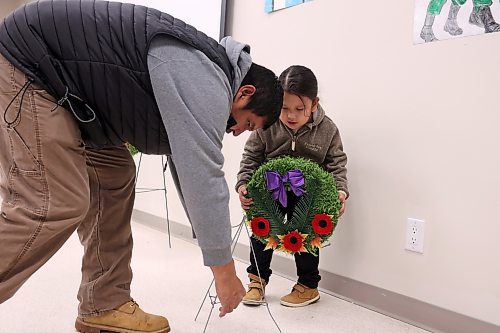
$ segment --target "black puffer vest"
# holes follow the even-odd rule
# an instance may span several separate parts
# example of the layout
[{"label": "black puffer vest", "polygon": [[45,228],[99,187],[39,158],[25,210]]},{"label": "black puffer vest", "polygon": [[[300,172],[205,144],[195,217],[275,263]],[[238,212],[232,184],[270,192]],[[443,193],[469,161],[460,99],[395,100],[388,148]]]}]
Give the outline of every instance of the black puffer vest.
[{"label": "black puffer vest", "polygon": [[201,51],[224,71],[232,84],[232,69],[223,47],[214,40],[180,20],[152,8],[112,2],[87,0],[54,0],[30,3],[18,9],[5,18],[0,27],[0,52],[15,66],[23,71],[33,81],[58,99],[59,103],[74,114],[79,123],[83,139],[87,145],[96,148],[119,145],[128,141],[141,151],[149,154],[170,154],[168,139],[152,89],[147,64],[148,48],[153,37],[159,34],[166,34],[175,37]]}]

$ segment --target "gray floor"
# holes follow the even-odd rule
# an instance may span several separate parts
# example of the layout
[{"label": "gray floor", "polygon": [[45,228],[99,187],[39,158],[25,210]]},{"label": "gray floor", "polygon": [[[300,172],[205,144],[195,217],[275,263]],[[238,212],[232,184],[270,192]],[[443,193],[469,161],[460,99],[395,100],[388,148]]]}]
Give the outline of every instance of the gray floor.
[{"label": "gray floor", "polygon": [[[202,333],[211,308],[207,300],[197,321],[193,321],[211,280],[211,272],[202,266],[200,251],[195,245],[176,238],[172,238],[172,249],[168,248],[167,235],[149,228],[143,225],[134,223],[134,254],[132,265],[134,270],[133,295],[144,310],[166,316],[170,321],[173,333]],[[76,313],[77,301],[75,295],[80,279],[80,264],[82,252],[77,236],[73,235],[60,251],[26,283],[14,297],[0,306],[0,333],[57,333],[74,332],[73,326]],[[320,301],[308,307],[292,309],[279,305],[279,297],[288,293],[294,282],[274,275],[272,281],[267,290],[269,307],[283,333],[324,332],[349,333],[424,333],[425,331],[329,295],[322,293]],[[231,332],[279,332],[264,306],[256,307],[248,307],[241,305],[236,311],[223,318],[218,318],[216,308],[211,317],[206,332],[220,333]],[[246,265],[238,262],[237,267],[240,278],[244,279]]]}]

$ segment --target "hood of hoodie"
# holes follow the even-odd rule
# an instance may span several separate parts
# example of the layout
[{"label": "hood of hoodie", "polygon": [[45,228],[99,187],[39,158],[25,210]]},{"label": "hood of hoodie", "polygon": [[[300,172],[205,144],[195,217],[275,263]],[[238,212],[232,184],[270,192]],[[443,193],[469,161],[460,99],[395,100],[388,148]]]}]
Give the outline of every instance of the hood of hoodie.
[{"label": "hood of hoodie", "polygon": [[227,36],[222,39],[220,43],[224,48],[231,64],[233,68],[233,74],[234,72],[232,90],[234,96],[239,88],[243,79],[249,70],[252,63],[252,60],[250,54],[250,46],[246,44],[241,43],[235,40],[231,36]]}]

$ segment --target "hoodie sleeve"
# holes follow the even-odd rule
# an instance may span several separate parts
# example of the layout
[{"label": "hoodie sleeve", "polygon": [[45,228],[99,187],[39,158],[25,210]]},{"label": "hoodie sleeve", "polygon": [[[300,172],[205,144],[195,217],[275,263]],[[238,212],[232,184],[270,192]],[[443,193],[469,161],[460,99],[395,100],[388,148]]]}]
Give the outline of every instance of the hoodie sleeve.
[{"label": "hoodie sleeve", "polygon": [[209,266],[223,265],[232,260],[231,247],[231,228],[229,210],[229,191],[222,168],[224,163],[222,152],[222,141],[230,111],[232,99],[231,87],[223,72],[202,53],[187,45],[170,38],[159,38],[154,40],[148,54],[148,67],[155,96],[169,140],[172,153],[172,160],[176,172],[172,174],[188,217],[193,227],[203,255],[204,265]]},{"label": "hoodie sleeve", "polygon": [[258,168],[265,158],[265,145],[257,130],[252,132],[245,145],[243,154],[242,159],[240,163],[240,169],[237,176],[237,183],[235,188],[237,192],[240,186],[247,184],[251,177],[253,172]]},{"label": "hoodie sleeve", "polygon": [[347,156],[343,150],[343,146],[340,134],[338,129],[334,124],[333,134],[327,154],[325,160],[325,167],[327,171],[331,173],[335,180],[338,191],[344,191],[347,197],[349,196],[347,180],[347,170],[346,166],[347,162]]}]

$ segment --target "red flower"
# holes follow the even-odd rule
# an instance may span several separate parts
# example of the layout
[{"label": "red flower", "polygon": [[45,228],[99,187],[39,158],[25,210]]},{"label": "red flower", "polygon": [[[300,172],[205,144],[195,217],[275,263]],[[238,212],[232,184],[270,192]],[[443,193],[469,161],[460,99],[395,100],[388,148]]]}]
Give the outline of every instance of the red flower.
[{"label": "red flower", "polygon": [[282,245],[285,251],[292,253],[301,252],[307,252],[306,248],[305,248],[303,243],[305,238],[307,237],[307,234],[302,234],[297,231],[292,231],[287,234],[283,236],[278,236],[282,242]]},{"label": "red flower", "polygon": [[311,223],[312,223],[312,226],[315,233],[321,235],[326,235],[330,234],[333,230],[333,224],[332,219],[330,215],[324,214],[316,214],[313,219]]},{"label": "red flower", "polygon": [[259,237],[263,237],[268,235],[270,231],[270,224],[268,220],[262,217],[256,217],[251,220],[251,227],[253,234]]}]

